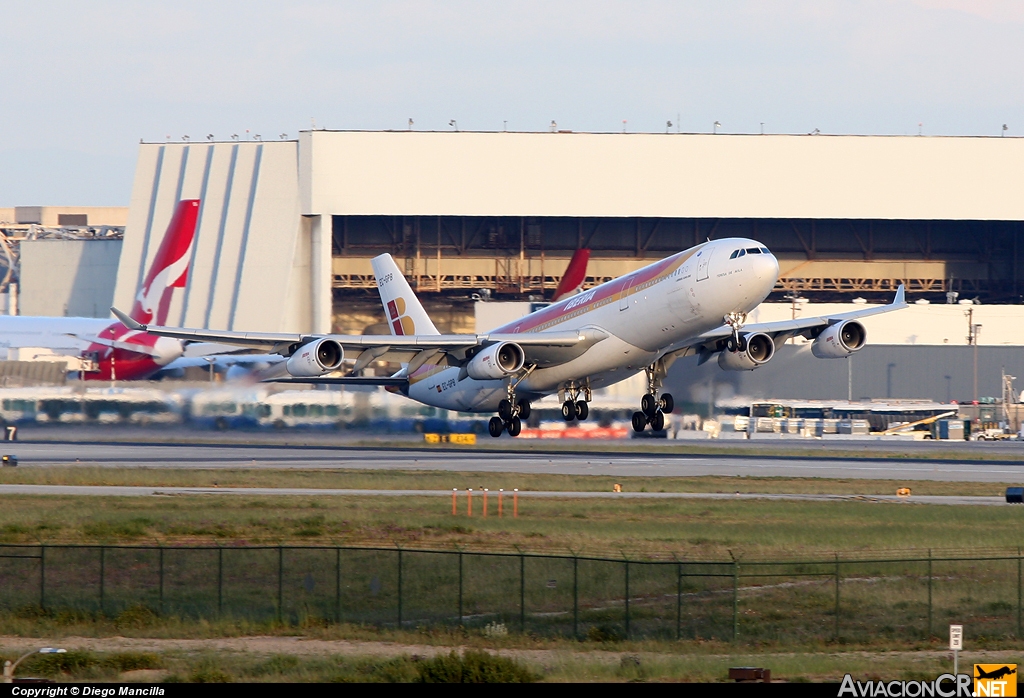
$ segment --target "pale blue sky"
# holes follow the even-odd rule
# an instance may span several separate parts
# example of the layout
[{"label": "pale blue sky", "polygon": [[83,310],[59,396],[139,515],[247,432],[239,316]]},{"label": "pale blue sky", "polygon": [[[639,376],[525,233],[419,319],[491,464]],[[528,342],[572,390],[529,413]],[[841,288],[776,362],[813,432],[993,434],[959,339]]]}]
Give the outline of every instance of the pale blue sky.
[{"label": "pale blue sky", "polygon": [[665,131],[666,120],[679,120],[683,131],[708,132],[717,119],[723,132],[788,133],[917,134],[919,122],[925,135],[997,135],[1005,122],[1010,136],[1024,134],[1024,2],[1003,0],[771,1],[660,2],[656,1],[436,2],[24,2],[5,0],[0,20],[0,205],[124,205],[128,203],[138,141],[252,134],[269,139],[311,127],[372,129],[405,128],[410,116],[418,129],[448,130],[451,118],[464,130],[546,130],[552,119],[562,128],[585,131],[622,131]]}]

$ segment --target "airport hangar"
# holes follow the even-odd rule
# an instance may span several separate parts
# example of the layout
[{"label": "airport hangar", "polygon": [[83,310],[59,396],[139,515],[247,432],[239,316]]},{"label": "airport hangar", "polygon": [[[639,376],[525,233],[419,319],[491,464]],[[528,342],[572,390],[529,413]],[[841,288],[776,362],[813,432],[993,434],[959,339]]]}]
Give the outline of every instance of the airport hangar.
[{"label": "airport hangar", "polygon": [[[903,282],[911,298],[946,303],[948,290],[989,303],[1018,303],[1021,297],[1021,239],[1024,229],[1024,138],[789,135],[517,133],[313,130],[300,133],[298,140],[141,143],[115,291],[115,304],[128,308],[178,199],[203,199],[188,285],[176,299],[169,321],[188,326],[242,330],[344,332],[385,331],[369,259],[386,251],[394,255],[442,332],[474,332],[475,299],[540,300],[554,289],[574,249],[592,249],[587,285],[603,282],[709,238],[743,235],[765,242],[780,259],[782,275],[772,300],[800,295],[815,301],[884,300]],[[939,378],[935,397],[949,393],[949,379]]]}]

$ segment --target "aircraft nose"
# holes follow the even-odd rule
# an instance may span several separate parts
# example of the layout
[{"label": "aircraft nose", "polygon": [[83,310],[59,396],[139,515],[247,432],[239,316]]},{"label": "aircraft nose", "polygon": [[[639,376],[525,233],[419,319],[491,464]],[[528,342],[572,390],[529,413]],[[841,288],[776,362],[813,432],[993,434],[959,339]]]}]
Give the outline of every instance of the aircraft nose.
[{"label": "aircraft nose", "polygon": [[779,265],[778,261],[774,255],[769,253],[761,255],[757,262],[756,271],[758,279],[764,283],[770,290],[775,284],[778,278],[779,272]]}]

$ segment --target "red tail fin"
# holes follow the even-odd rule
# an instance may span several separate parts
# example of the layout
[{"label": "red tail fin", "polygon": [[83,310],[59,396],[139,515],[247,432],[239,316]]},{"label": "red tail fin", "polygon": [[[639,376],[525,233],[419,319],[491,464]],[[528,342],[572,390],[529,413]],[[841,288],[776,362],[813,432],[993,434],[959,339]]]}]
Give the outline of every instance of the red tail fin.
[{"label": "red tail fin", "polygon": [[575,251],[559,284],[552,298],[552,302],[556,302],[577,292],[582,286],[585,280],[590,254],[590,249],[581,248]]},{"label": "red tail fin", "polygon": [[173,288],[185,287],[199,208],[199,200],[190,199],[179,201],[167,230],[130,313],[132,319],[143,324],[153,323],[159,325],[165,325]]}]

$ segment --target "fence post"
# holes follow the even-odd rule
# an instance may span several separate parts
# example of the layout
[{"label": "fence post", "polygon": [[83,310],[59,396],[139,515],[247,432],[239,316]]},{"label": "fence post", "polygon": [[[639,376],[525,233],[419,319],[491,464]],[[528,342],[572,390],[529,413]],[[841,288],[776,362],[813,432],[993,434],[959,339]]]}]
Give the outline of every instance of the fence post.
[{"label": "fence post", "polygon": [[682,585],[681,576],[682,578],[681,568],[681,564],[677,563],[677,602],[676,637],[677,641],[681,639],[681,605]]},{"label": "fence post", "polygon": [[629,586],[629,574],[630,568],[628,558],[625,562],[625,636],[628,641],[630,637],[630,610],[629,597],[630,593]]},{"label": "fence post", "polygon": [[341,623],[341,562],[340,547],[336,547],[336,568],[335,613],[336,623]]},{"label": "fence post", "polygon": [[932,551],[930,548],[928,551],[928,636],[929,641],[933,635],[933,582],[932,559]]},{"label": "fence post", "polygon": [[578,639],[579,636],[578,631],[578,558],[574,552],[573,559],[573,635],[574,639]]},{"label": "fence post", "polygon": [[838,552],[835,552],[835,625],[834,636],[838,641],[840,626],[840,566]]},{"label": "fence post", "polygon": [[525,634],[525,556],[520,550],[520,618],[521,632]]},{"label": "fence post", "polygon": [[165,611],[164,592],[165,574],[164,557],[164,549],[162,545],[159,548],[159,611],[160,615],[163,615]]},{"label": "fence post", "polygon": [[459,625],[463,624],[464,615],[463,596],[464,585],[463,570],[463,553],[461,548],[458,553],[458,599]]},{"label": "fence post", "polygon": [[1017,607],[1017,638],[1020,639],[1022,632],[1022,568],[1021,549],[1019,546],[1017,560],[1018,564]]},{"label": "fence post", "polygon": [[100,614],[103,615],[105,611],[105,554],[106,546],[100,546],[100,565],[99,588],[99,602]]},{"label": "fence post", "polygon": [[223,588],[223,548],[218,546],[218,617],[222,616]]},{"label": "fence post", "polygon": [[283,545],[278,545],[278,576],[277,621],[279,624],[283,622]]},{"label": "fence post", "polygon": [[46,548],[45,544],[40,544],[40,551],[40,608],[45,611],[45,554]]},{"label": "fence post", "polygon": [[738,640],[738,590],[739,568],[738,560],[734,558],[733,563],[733,626],[732,639],[734,643]]},{"label": "fence post", "polygon": [[402,549],[398,545],[397,554],[397,573],[397,617],[399,630],[402,625],[402,596],[403,592],[402,585],[403,580],[402,575],[403,570],[402,559]]}]

